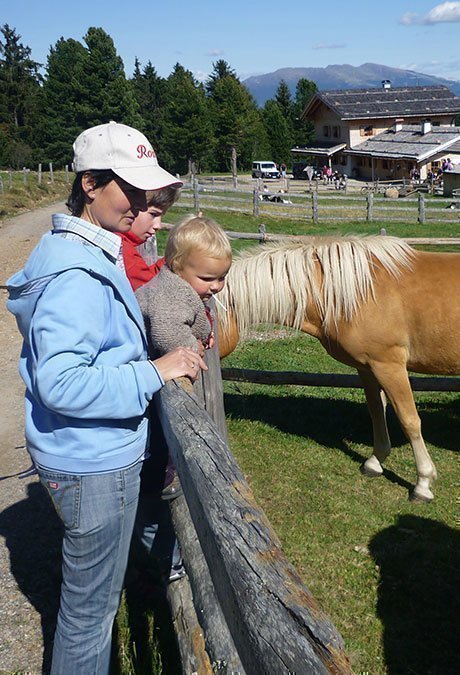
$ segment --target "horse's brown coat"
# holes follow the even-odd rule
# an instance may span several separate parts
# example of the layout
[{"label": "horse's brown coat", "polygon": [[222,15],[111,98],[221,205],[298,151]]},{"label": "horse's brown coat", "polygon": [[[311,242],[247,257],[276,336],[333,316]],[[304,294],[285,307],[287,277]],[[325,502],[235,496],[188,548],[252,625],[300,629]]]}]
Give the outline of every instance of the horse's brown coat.
[{"label": "horse's brown coat", "polygon": [[[380,394],[382,389],[390,400],[413,449],[417,468],[418,478],[413,494],[414,498],[430,501],[433,497],[430,487],[437,474],[422,437],[420,419],[417,413],[408,377],[408,370],[421,373],[453,375],[460,373],[460,254],[414,251],[410,268],[400,267],[398,277],[387,270],[370,252],[369,257],[373,289],[361,303],[351,320],[339,318],[325,327],[324,314],[312,301],[307,305],[305,319],[299,328],[318,339],[333,358],[357,368],[363,382],[374,431],[374,455],[365,462],[363,471],[374,475],[382,473],[381,463],[392,451],[385,420],[385,397]],[[228,304],[227,325],[220,338],[220,352],[222,357],[234,349],[239,338],[239,314],[247,304],[248,294],[262,291],[257,282],[247,284],[245,301],[244,294],[233,294],[232,287],[235,283],[235,276],[243,273],[246,260],[263,255],[261,248],[237,261],[229,276],[227,289],[222,299]],[[316,259],[315,268],[320,287],[322,282],[322,263]],[[277,321],[273,316],[273,322],[293,325],[291,320]],[[277,278],[277,283],[289,283],[288,279]],[[276,248],[290,248],[282,243]],[[348,247],[350,243],[349,238],[343,238]],[[347,264],[345,253],[341,264]]]}]

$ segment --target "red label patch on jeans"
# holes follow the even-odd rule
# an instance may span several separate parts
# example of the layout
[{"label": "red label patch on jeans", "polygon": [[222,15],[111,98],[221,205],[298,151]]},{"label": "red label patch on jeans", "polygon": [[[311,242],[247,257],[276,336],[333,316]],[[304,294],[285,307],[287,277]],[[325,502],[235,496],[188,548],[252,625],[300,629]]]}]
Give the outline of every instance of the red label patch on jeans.
[{"label": "red label patch on jeans", "polygon": [[52,481],[48,481],[47,484],[50,489],[57,489],[59,488],[59,484],[56,482]]}]

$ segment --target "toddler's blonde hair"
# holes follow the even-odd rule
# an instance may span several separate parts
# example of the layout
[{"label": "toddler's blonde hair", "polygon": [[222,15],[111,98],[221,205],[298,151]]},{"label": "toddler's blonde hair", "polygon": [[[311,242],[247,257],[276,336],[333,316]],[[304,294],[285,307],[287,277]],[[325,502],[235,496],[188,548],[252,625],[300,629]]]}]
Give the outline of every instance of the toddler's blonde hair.
[{"label": "toddler's blonde hair", "polygon": [[186,263],[188,257],[192,251],[197,251],[211,258],[222,259],[231,259],[232,253],[230,242],[224,231],[213,219],[192,215],[187,217],[173,227],[169,234],[165,251],[165,260],[171,270],[176,273],[182,269]]}]

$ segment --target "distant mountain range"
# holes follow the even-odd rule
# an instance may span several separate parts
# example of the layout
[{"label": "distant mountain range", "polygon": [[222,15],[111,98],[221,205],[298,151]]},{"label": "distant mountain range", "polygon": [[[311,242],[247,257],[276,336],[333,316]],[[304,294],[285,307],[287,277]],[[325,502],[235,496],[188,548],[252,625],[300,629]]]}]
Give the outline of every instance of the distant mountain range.
[{"label": "distant mountain range", "polygon": [[399,69],[371,63],[366,63],[357,67],[345,64],[341,65],[330,65],[324,68],[283,68],[271,73],[247,78],[243,83],[251,93],[259,106],[263,106],[268,99],[274,97],[278,86],[282,79],[286,82],[293,95],[299,78],[305,78],[316,83],[319,90],[332,89],[355,89],[380,87],[382,80],[390,80],[392,87],[435,85],[446,85],[455,95],[460,95],[460,82],[432,76],[410,70]]}]

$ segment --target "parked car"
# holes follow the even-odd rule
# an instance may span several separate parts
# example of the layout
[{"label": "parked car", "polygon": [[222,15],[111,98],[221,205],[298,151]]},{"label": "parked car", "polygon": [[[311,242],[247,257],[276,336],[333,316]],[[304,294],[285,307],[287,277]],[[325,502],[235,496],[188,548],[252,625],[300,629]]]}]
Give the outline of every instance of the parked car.
[{"label": "parked car", "polygon": [[272,178],[280,178],[281,175],[275,163],[271,161],[256,161],[252,163],[252,177],[265,179]]}]

